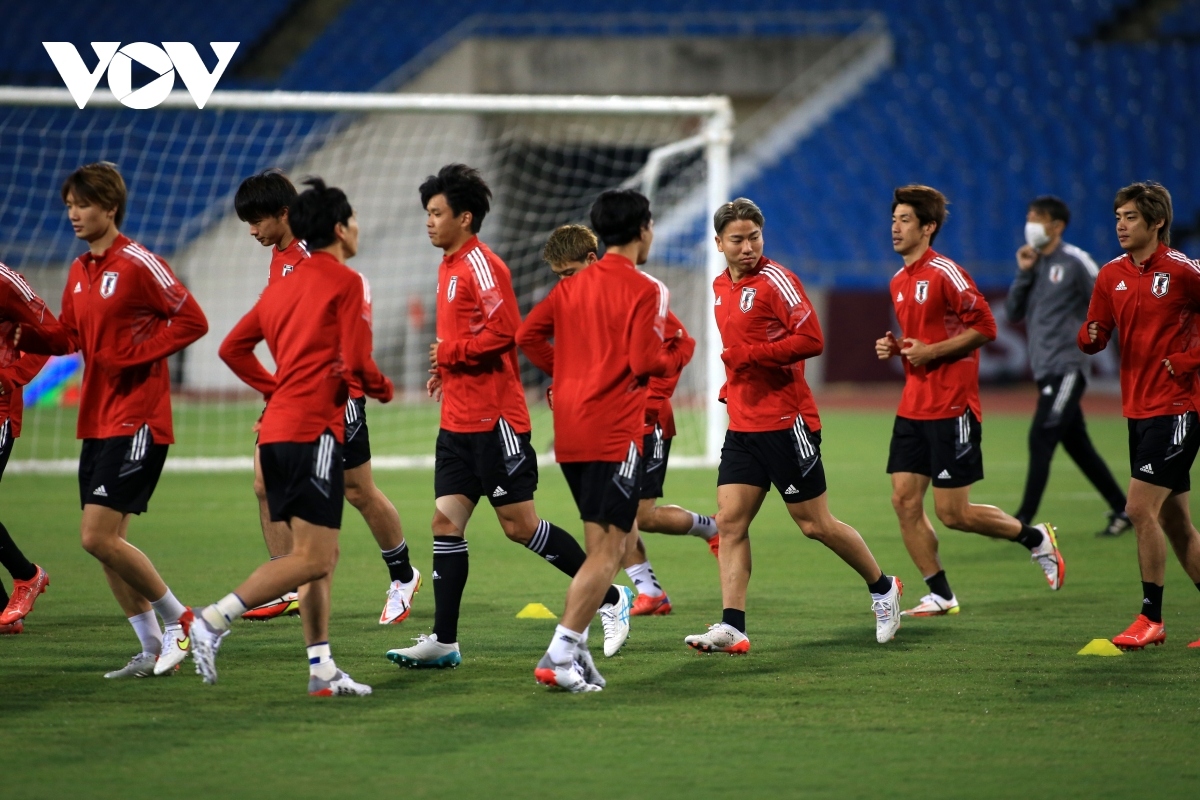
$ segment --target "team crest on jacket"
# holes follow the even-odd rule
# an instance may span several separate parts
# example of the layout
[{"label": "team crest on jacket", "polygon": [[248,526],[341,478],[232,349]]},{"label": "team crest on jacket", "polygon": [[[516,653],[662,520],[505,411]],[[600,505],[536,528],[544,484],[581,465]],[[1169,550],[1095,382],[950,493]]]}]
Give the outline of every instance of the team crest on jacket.
[{"label": "team crest on jacket", "polygon": [[742,289],[740,304],[740,308],[743,313],[749,312],[752,308],[757,290],[751,287],[746,287]]},{"label": "team crest on jacket", "polygon": [[108,298],[112,296],[116,288],[119,276],[117,272],[104,272],[102,278],[100,290],[100,296],[103,298]]},{"label": "team crest on jacket", "polygon": [[294,269],[294,265],[289,264],[285,264],[282,268],[281,273],[282,276],[285,276],[291,273]]},{"label": "team crest on jacket", "polygon": [[447,293],[447,300],[451,301],[455,298],[458,279],[458,276],[451,276],[448,286]]},{"label": "team crest on jacket", "polygon": [[926,302],[928,294],[929,281],[923,280],[921,281],[917,281],[915,287],[914,298],[917,303],[922,304]]},{"label": "team crest on jacket", "polygon": [[1048,277],[1051,283],[1057,284],[1061,282],[1064,276],[1064,269],[1062,265],[1056,264],[1051,266],[1048,272]]},{"label": "team crest on jacket", "polygon": [[1169,288],[1170,274],[1165,272],[1155,272],[1153,276],[1152,291],[1153,296],[1161,298],[1166,295]]}]

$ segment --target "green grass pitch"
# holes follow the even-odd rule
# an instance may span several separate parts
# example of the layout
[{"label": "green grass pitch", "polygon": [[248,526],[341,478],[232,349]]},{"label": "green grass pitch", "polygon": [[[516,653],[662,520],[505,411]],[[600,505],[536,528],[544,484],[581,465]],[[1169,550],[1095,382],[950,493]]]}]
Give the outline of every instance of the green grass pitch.
[{"label": "green grass pitch", "polygon": [[[53,579],[20,637],[0,637],[0,797],[66,797],[800,797],[1194,797],[1200,784],[1200,652],[1184,646],[1200,634],[1200,596],[1173,560],[1167,570],[1167,646],[1111,659],[1075,656],[1091,638],[1113,636],[1131,621],[1139,600],[1134,538],[1097,540],[1105,508],[1061,450],[1042,515],[1057,524],[1069,572],[1063,591],[1051,593],[1021,547],[954,532],[942,533],[944,562],[964,608],[960,616],[906,622],[890,645],[875,644],[867,590],[847,566],[796,530],[774,492],[752,530],[756,563],[747,612],[753,649],[748,657],[704,656],[685,649],[681,639],[720,617],[717,566],[697,539],[647,536],[649,554],[676,608],[669,617],[636,620],[623,653],[598,664],[610,683],[603,693],[574,697],[535,686],[531,671],[548,641],[554,622],[514,619],[521,606],[537,600],[560,612],[567,581],[559,572],[504,539],[486,503],[468,530],[473,562],[459,629],[465,663],[455,672],[397,670],[382,655],[432,625],[433,596],[428,580],[407,623],[387,629],[376,624],[386,584],[384,566],[360,517],[348,508],[335,587],[331,638],[337,663],[376,690],[371,698],[310,699],[298,620],[238,624],[222,649],[220,684],[206,688],[190,669],[171,679],[108,682],[101,673],[124,664],[137,643],[106,588],[100,568],[80,548],[74,477],[12,474],[0,486],[0,518]],[[130,539],[148,552],[178,596],[188,603],[210,602],[237,585],[264,557],[248,474],[165,474],[147,515],[132,522]],[[904,578],[910,603],[925,589],[900,542],[883,473],[891,415],[866,412],[827,412],[824,454],[833,512],[860,530],[885,569]],[[1026,418],[993,414],[985,417],[986,478],[973,498],[1013,509],[1024,477]],[[416,565],[429,576],[432,490],[429,472],[384,472],[377,479],[401,511]],[[714,473],[678,470],[669,474],[666,499],[703,512],[714,509]],[[581,527],[558,469],[544,469],[538,510],[578,535]],[[1121,481],[1127,480],[1123,420],[1093,418],[1090,429]]]}]

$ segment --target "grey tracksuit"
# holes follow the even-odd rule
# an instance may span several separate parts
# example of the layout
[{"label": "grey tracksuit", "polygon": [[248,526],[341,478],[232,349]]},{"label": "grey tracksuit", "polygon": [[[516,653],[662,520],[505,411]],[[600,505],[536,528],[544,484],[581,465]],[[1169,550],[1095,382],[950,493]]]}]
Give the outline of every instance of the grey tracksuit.
[{"label": "grey tracksuit", "polygon": [[1076,336],[1086,317],[1098,269],[1095,263],[1085,251],[1064,242],[1050,254],[1040,254],[1031,270],[1019,271],[1010,289],[1005,305],[1008,319],[1012,322],[1027,321],[1028,346],[1030,362],[1035,379],[1040,381],[1052,375],[1063,375],[1086,369],[1087,357],[1076,345]]}]

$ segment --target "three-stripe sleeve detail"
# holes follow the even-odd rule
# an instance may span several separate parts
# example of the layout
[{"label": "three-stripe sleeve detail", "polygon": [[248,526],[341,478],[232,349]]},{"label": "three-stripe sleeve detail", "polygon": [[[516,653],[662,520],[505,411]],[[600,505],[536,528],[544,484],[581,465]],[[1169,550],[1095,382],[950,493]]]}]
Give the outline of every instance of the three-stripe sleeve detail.
[{"label": "three-stripe sleeve detail", "polygon": [[791,307],[802,304],[799,294],[788,278],[781,269],[772,265],[767,265],[762,269],[762,273],[777,289],[787,305]]},{"label": "three-stripe sleeve detail", "polygon": [[944,258],[939,257],[933,259],[929,264],[936,268],[946,275],[951,282],[961,293],[969,290],[970,286],[959,267],[952,262]]},{"label": "three-stripe sleeve detail", "polygon": [[476,279],[482,291],[490,290],[495,288],[495,281],[490,264],[480,248],[475,248],[467,254],[467,258],[475,274]]},{"label": "three-stripe sleeve detail", "polygon": [[168,288],[176,283],[171,274],[156,256],[135,243],[131,243],[124,248],[124,252],[136,259],[148,268],[159,284],[164,288]]}]

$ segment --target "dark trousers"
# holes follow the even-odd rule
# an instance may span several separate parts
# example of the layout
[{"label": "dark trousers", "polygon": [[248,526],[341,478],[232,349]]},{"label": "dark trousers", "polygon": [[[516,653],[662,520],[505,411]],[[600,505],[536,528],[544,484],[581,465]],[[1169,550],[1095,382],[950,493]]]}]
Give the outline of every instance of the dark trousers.
[{"label": "dark trousers", "polygon": [[1029,435],[1030,462],[1022,503],[1015,516],[1028,525],[1037,513],[1049,476],[1051,461],[1059,442],[1115,513],[1124,512],[1126,498],[1103,459],[1096,450],[1089,437],[1080,401],[1086,387],[1086,380],[1080,372],[1038,380],[1039,400]]}]

